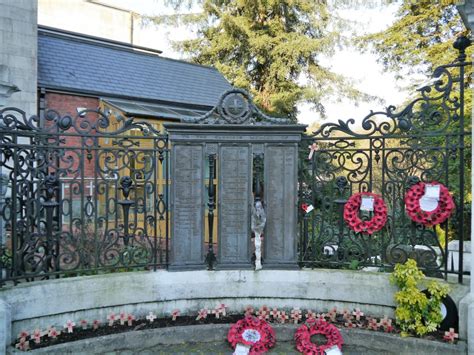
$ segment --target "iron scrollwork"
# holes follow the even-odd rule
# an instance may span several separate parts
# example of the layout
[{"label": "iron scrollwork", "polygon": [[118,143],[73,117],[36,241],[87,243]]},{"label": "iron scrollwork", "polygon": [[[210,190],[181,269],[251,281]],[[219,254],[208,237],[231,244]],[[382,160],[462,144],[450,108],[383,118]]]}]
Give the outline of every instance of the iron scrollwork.
[{"label": "iron scrollwork", "polygon": [[1,261],[0,283],[7,281],[17,282],[64,275],[77,275],[136,268],[156,269],[166,266],[168,258],[168,227],[169,155],[168,138],[148,121],[139,121],[132,118],[119,118],[112,120],[107,113],[96,110],[85,110],[74,116],[62,116],[56,111],[45,112],[43,121],[37,116],[27,117],[23,111],[13,108],[0,109],[0,172],[7,180],[5,197],[1,202],[2,233],[0,237],[0,251]]},{"label": "iron scrollwork", "polygon": [[284,124],[291,124],[291,119],[283,117],[273,117],[265,114],[254,104],[252,99],[248,92],[244,90],[235,88],[227,91],[222,94],[216,106],[205,114],[199,117],[182,117],[182,122],[205,124],[240,124],[261,125]]},{"label": "iron scrollwork", "polygon": [[[473,63],[466,62],[465,48],[471,43],[465,39],[458,39],[455,46],[460,52],[456,62],[435,68],[431,84],[420,88],[417,97],[400,111],[391,105],[384,111],[371,112],[361,120],[351,120],[326,123],[310,135],[304,138],[301,144],[299,194],[300,203],[311,203],[316,209],[308,215],[300,210],[300,261],[302,265],[313,266],[358,268],[371,266],[380,269],[391,269],[397,263],[402,263],[413,257],[430,276],[446,277],[448,273],[457,273],[461,282],[463,270],[461,262],[455,271],[447,262],[448,234],[456,233],[461,245],[464,237],[463,222],[452,218],[442,225],[430,228],[418,225],[409,220],[404,211],[405,190],[418,181],[437,181],[447,185],[451,182],[458,185],[457,207],[462,217],[465,171],[464,162],[464,104],[465,68]],[[388,222],[383,230],[369,236],[349,230],[345,224],[341,212],[345,202],[352,193],[370,191],[382,195],[389,208]],[[318,147],[310,159],[306,159],[307,147],[314,144]],[[456,158],[460,163],[453,168]]]}]

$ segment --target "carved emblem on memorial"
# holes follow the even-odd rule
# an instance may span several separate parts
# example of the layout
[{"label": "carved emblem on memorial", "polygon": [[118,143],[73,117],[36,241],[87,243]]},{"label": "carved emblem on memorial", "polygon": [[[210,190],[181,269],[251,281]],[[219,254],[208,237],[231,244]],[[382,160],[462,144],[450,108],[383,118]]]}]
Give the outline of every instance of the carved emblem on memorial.
[{"label": "carved emblem on memorial", "polygon": [[260,125],[283,124],[289,124],[293,122],[288,118],[274,117],[266,115],[259,109],[255,105],[249,93],[241,89],[232,89],[223,93],[220,98],[217,105],[211,110],[202,116],[196,117],[181,117],[181,120],[186,123],[213,124],[243,124]]},{"label": "carved emblem on memorial", "polygon": [[230,123],[238,124],[245,122],[248,118],[248,116],[251,112],[249,102],[246,96],[240,93],[230,93],[223,98],[221,110],[224,118]]}]

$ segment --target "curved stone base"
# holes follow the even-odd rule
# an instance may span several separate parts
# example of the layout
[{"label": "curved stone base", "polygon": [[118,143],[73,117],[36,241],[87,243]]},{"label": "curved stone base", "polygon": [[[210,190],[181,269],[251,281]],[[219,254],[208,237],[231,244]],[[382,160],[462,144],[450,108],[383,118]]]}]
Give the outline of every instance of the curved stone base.
[{"label": "curved stone base", "polygon": [[[262,270],[257,272],[249,270],[195,271],[169,272],[164,270],[155,272],[149,271],[111,274],[33,282],[0,289],[0,300],[4,301],[10,313],[12,326],[11,333],[6,336],[12,341],[21,330],[31,331],[37,328],[45,329],[50,326],[55,326],[60,330],[69,318],[77,322],[82,318],[90,321],[97,319],[105,323],[108,313],[121,311],[132,313],[138,318],[144,318],[147,313],[152,311],[160,317],[169,317],[173,309],[179,308],[182,314],[197,314],[197,310],[204,307],[214,308],[218,302],[228,304],[230,313],[242,313],[245,306],[249,304],[256,307],[266,304],[271,307],[286,308],[300,307],[301,309],[326,310],[334,306],[351,309],[359,307],[368,315],[380,317],[385,315],[392,316],[394,307],[393,298],[396,288],[390,284],[388,274],[380,273],[317,269],[315,270]],[[468,291],[466,286],[451,284],[452,290],[451,295],[457,304]],[[3,312],[0,308],[0,321]]]}]

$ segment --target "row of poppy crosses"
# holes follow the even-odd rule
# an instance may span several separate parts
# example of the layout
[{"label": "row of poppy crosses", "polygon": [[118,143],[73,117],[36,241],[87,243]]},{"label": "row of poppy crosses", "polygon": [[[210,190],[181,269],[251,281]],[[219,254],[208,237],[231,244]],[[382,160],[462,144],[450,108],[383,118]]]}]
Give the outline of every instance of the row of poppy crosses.
[{"label": "row of poppy crosses", "polygon": [[[304,316],[306,323],[313,323],[322,320],[335,323],[338,319],[346,328],[364,328],[369,330],[382,331],[389,333],[394,331],[392,320],[386,316],[379,319],[372,317],[365,316],[363,312],[358,308],[352,311],[345,309],[339,312],[335,306],[326,313],[317,313],[307,309],[305,316],[300,308],[294,308],[289,312],[275,308],[271,308],[264,305],[257,309],[249,305],[244,308],[244,317],[255,317],[263,321],[272,321],[283,324],[289,322],[296,324],[302,321]],[[47,337],[53,340],[61,335],[61,331],[50,325],[45,331],[37,328],[31,334],[24,330],[20,332],[15,346],[20,350],[30,350],[30,340],[39,346],[43,337]],[[122,312],[118,314],[111,312],[107,317],[108,326],[112,327],[118,323],[123,326],[127,325],[131,327],[133,323],[140,320],[130,313]],[[213,309],[201,308],[198,313],[195,321],[202,321],[212,314],[218,319],[227,315],[227,305],[220,303]],[[86,319],[80,319],[79,325],[82,330],[91,329],[95,331],[99,329],[102,325],[101,321],[96,319],[89,323]],[[454,329],[445,332],[444,340],[448,342],[453,342],[458,336]],[[77,323],[71,320],[67,320],[63,327],[67,333],[73,333]],[[155,313],[151,312],[144,319],[151,324],[158,318]],[[180,309],[176,309],[171,312],[171,318],[174,322],[181,314]]]}]

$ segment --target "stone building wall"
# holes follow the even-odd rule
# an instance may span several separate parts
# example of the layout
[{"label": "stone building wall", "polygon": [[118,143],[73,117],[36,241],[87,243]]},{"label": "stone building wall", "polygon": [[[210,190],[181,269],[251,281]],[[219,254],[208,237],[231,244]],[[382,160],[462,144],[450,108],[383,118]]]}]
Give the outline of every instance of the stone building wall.
[{"label": "stone building wall", "polygon": [[[35,114],[37,110],[37,2],[32,0],[2,0],[0,3],[0,90],[0,106],[14,106],[26,111],[28,115]],[[9,91],[7,86],[11,87],[16,86],[20,91],[14,92],[8,97],[4,93]]]},{"label": "stone building wall", "polygon": [[117,8],[105,6],[84,0],[39,0],[38,11],[38,24],[58,28],[69,31],[76,32],[123,42],[133,43],[133,14],[129,11]]}]

